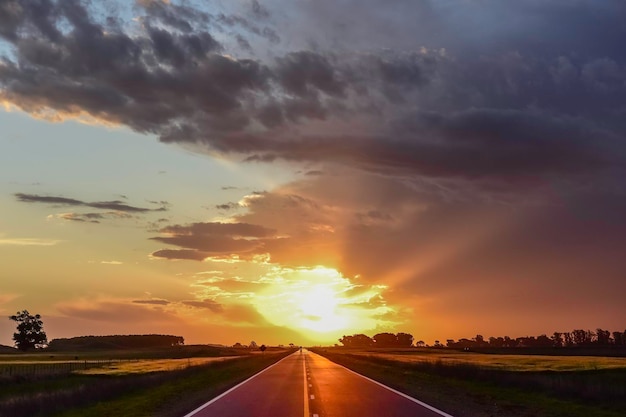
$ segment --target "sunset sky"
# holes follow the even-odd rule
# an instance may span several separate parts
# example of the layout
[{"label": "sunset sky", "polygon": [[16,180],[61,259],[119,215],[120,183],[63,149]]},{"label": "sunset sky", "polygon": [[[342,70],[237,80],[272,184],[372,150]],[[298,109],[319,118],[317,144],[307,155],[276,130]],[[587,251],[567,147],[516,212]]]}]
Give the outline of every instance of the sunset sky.
[{"label": "sunset sky", "polygon": [[[184,336],[187,343],[334,344],[343,334],[405,331],[426,342],[477,335],[513,337],[582,329],[625,330],[626,314],[626,4],[623,0],[292,0],[162,1],[4,0],[0,2],[0,314],[8,316],[23,308],[42,315],[49,339],[82,335],[159,333]],[[13,322],[0,319],[0,344],[12,345]]]}]

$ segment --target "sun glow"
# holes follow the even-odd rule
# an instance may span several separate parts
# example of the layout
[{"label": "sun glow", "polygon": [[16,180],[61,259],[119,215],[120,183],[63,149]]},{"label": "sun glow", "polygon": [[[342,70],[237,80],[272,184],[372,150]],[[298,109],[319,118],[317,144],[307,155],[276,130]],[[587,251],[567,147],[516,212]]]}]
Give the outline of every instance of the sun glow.
[{"label": "sun glow", "polygon": [[322,286],[318,286],[303,295],[303,299],[300,306],[303,315],[300,326],[305,328],[319,332],[327,332],[342,329],[347,327],[348,321],[346,317],[342,316],[338,310],[339,301],[332,289]]},{"label": "sun glow", "polygon": [[391,310],[381,297],[385,287],[356,284],[336,270],[319,266],[315,268],[300,268],[296,269],[278,268],[262,279],[269,286],[265,292],[256,296],[255,308],[272,324],[286,327],[295,330],[311,339],[323,342],[336,341],[336,337],[344,332],[363,332],[384,324],[382,317]]}]

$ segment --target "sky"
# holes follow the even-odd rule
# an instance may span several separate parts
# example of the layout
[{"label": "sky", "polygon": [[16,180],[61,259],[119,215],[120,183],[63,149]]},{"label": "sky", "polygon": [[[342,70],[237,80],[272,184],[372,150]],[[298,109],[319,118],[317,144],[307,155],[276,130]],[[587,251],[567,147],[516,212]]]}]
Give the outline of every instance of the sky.
[{"label": "sky", "polygon": [[[0,0],[0,314],[8,316],[23,308],[42,315],[48,339],[88,335],[160,333],[184,336],[186,343],[333,344],[345,333],[408,332],[427,343],[477,335],[516,337],[576,329],[623,330],[626,325],[626,54],[626,4],[621,0],[513,0],[281,0],[88,2],[76,0]],[[0,320],[0,344],[12,345],[13,322]]]}]

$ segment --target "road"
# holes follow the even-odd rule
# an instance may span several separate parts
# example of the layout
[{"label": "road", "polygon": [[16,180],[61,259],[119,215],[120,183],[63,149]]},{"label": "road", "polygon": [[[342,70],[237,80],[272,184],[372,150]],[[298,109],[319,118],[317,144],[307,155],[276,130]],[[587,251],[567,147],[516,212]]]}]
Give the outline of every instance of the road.
[{"label": "road", "polygon": [[453,417],[447,414],[340,366],[317,354],[305,350],[294,353],[183,417],[348,417],[352,416],[365,417]]}]

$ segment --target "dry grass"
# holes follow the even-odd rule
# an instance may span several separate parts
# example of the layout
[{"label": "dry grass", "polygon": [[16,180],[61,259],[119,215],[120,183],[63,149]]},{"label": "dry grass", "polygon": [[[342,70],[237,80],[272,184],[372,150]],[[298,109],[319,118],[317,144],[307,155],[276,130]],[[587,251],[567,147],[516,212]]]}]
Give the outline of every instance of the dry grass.
[{"label": "dry grass", "polygon": [[392,352],[354,351],[349,353],[407,363],[426,363],[441,362],[445,364],[469,364],[489,368],[520,372],[533,371],[577,371],[626,368],[626,358],[575,356],[553,356],[531,355],[508,355],[453,352],[438,352],[426,351],[422,353],[413,351],[409,352]]},{"label": "dry grass", "polygon": [[206,358],[170,359],[147,360],[127,361],[112,362],[108,365],[102,367],[76,371],[76,373],[88,375],[117,375],[142,374],[156,372],[162,372],[185,369],[189,367],[205,365],[212,362],[218,362],[240,358],[237,356],[232,356],[228,357]]},{"label": "dry grass", "polygon": [[263,355],[243,355],[238,357],[167,359],[101,360],[99,368],[89,368],[92,362],[86,361],[88,367],[62,373],[47,372],[51,368],[65,368],[72,362],[52,364],[41,361],[12,366],[16,369],[32,367],[46,372],[13,375],[4,379],[0,378],[0,417],[42,417],[46,416],[89,417],[116,416],[134,417],[153,416],[181,416],[205,401],[292,352],[285,350]]},{"label": "dry grass", "polygon": [[436,349],[387,350],[330,348],[314,350],[334,361],[459,417],[623,417],[626,406],[626,363],[623,358],[484,354],[468,352],[453,352]]}]

